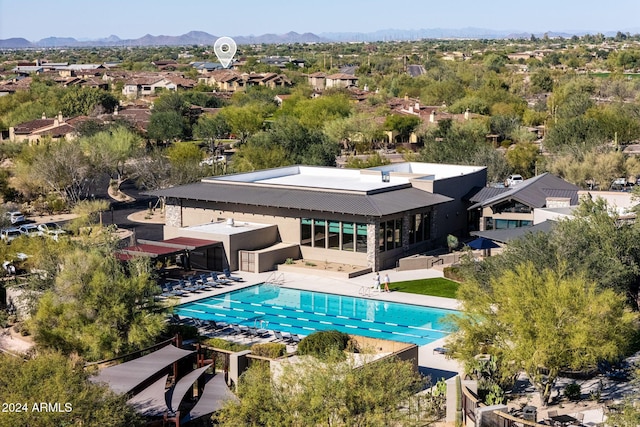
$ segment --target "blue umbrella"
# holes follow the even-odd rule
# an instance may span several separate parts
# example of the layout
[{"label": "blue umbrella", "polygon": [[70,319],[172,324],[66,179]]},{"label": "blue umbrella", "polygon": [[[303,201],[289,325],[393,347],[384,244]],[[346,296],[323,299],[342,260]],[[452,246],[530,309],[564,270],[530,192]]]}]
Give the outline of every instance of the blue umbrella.
[{"label": "blue umbrella", "polygon": [[471,249],[487,250],[495,248],[499,248],[500,246],[493,241],[489,239],[487,239],[483,237],[478,237],[472,241],[467,244]]}]

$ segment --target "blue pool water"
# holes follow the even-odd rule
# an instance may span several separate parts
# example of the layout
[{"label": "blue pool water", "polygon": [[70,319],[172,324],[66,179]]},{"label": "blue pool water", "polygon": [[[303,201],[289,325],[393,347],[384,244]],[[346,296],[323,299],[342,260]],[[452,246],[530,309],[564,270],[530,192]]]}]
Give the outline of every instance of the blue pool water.
[{"label": "blue pool water", "polygon": [[173,312],[181,316],[261,327],[268,329],[307,335],[316,331],[334,329],[351,334],[392,340],[424,345],[448,335],[452,331],[442,322],[444,316],[456,312],[450,310],[362,298],[284,288],[269,284],[258,284],[250,287],[184,304],[177,306]]}]

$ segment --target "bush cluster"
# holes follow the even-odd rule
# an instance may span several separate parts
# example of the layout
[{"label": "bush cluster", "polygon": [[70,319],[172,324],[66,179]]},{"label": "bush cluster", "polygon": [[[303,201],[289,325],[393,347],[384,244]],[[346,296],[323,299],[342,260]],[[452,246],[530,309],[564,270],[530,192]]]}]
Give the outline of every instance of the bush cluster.
[{"label": "bush cluster", "polygon": [[328,330],[313,333],[301,340],[302,341],[298,344],[297,353],[300,355],[311,355],[320,358],[324,358],[330,355],[344,351],[348,346],[350,339],[349,335],[336,330]]},{"label": "bush cluster", "polygon": [[282,356],[286,355],[286,345],[281,343],[259,343],[255,344],[251,347],[251,351],[253,355],[275,359]]}]

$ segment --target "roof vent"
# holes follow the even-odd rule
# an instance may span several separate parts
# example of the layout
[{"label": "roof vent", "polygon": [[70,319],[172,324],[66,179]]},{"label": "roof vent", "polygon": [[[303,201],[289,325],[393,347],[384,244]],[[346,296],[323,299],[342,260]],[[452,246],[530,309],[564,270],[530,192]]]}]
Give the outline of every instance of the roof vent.
[{"label": "roof vent", "polygon": [[234,219],[232,218],[228,218],[226,221],[227,226],[232,227],[234,227]]},{"label": "roof vent", "polygon": [[388,171],[381,171],[382,177],[382,182],[390,182],[390,172]]}]

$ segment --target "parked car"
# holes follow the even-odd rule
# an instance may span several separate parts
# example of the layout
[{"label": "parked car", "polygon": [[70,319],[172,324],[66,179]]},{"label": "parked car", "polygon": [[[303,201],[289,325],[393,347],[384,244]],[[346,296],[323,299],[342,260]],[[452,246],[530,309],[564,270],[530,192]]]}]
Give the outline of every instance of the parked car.
[{"label": "parked car", "polygon": [[507,187],[512,187],[519,184],[523,182],[523,178],[521,175],[517,174],[512,174],[507,178],[506,183]]},{"label": "parked car", "polygon": [[66,234],[66,231],[61,228],[59,224],[51,222],[47,223],[42,223],[37,226],[38,229],[43,236],[50,237],[56,240],[62,235]]},{"label": "parked car", "polygon": [[6,242],[10,242],[15,239],[23,235],[23,233],[17,228],[7,228],[9,229],[4,229],[0,230],[0,239]]},{"label": "parked car", "polygon": [[41,236],[43,232],[41,232],[36,224],[24,224],[17,228],[25,235],[31,237]]},{"label": "parked car", "polygon": [[7,212],[6,214],[10,220],[11,224],[18,224],[24,222],[26,219],[23,213],[18,211],[14,211],[10,212]]}]

